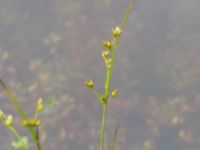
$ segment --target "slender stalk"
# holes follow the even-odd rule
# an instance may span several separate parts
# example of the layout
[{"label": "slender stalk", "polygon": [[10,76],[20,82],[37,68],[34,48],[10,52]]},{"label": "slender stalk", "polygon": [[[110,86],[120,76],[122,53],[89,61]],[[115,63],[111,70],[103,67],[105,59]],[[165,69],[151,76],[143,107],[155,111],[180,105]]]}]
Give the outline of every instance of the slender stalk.
[{"label": "slender stalk", "polygon": [[103,101],[101,97],[98,92],[94,89],[91,89],[92,92],[95,96],[96,94],[96,96],[101,103],[103,103]]},{"label": "slender stalk", "polygon": [[0,79],[0,85],[2,86],[5,93],[8,98],[14,105],[20,114],[23,119],[28,119],[23,109],[18,102],[18,101],[13,94],[8,88],[5,83],[4,83],[2,79]]},{"label": "slender stalk", "polygon": [[[111,66],[110,68],[106,67],[106,79],[105,86],[104,99],[102,101],[105,103],[102,103],[103,107],[102,126],[101,124],[101,137],[100,146],[100,150],[103,150],[104,148],[104,137],[105,129],[106,115],[108,102],[110,89],[112,77],[113,75],[113,68],[115,60],[116,54],[117,49],[119,44],[120,38],[122,36],[119,36],[115,38],[114,39],[112,43],[113,44],[112,55],[112,59]],[[128,11],[126,11],[121,24],[121,30],[123,30],[126,23],[129,15],[136,1],[137,0],[132,0],[127,10]]]},{"label": "slender stalk", "polygon": [[103,107],[103,114],[102,119],[101,132],[101,137],[100,146],[100,150],[103,150],[104,148],[104,138],[105,128],[106,118],[107,108],[107,104],[104,104]]},{"label": "slender stalk", "polygon": [[[104,91],[104,95],[99,95],[97,91],[93,89],[94,84],[93,81],[91,81],[85,82],[87,87],[92,90],[92,93],[97,96],[98,99],[101,103],[103,107],[102,118],[101,126],[100,145],[100,150],[103,150],[104,148],[104,140],[105,126],[107,109],[108,103],[111,98],[109,96],[110,92],[111,82],[113,74],[113,68],[115,61],[116,56],[116,52],[118,47],[121,35],[121,30],[122,32],[127,21],[129,15],[136,1],[137,0],[132,0],[128,8],[125,13],[120,27],[116,27],[114,31],[113,32],[114,38],[110,46],[106,44],[107,45],[103,45],[106,47],[106,50],[111,50],[111,54],[110,52],[107,56],[102,53],[102,55],[105,61],[106,65],[106,74]],[[114,93],[111,93],[111,97],[114,97],[113,94]],[[116,139],[116,135],[115,133],[115,137]],[[115,139],[114,140],[115,142]]]},{"label": "slender stalk", "polygon": [[[119,36],[114,40],[114,44],[112,58],[112,66],[110,70],[109,82],[111,82],[112,78],[113,71],[113,67],[115,60],[116,55],[116,51],[118,47],[120,39],[121,36]],[[124,28],[127,21],[127,20],[132,8],[133,8],[134,4],[135,4],[136,0],[132,0],[127,10],[126,11],[121,24],[121,30],[123,31]]]},{"label": "slender stalk", "polygon": [[12,127],[11,129],[10,127],[10,129],[16,137],[18,141],[22,141],[24,149],[27,150],[29,150],[28,146],[25,142],[24,144],[24,140],[23,142],[19,134],[16,129]]},{"label": "slender stalk", "polygon": [[127,10],[126,11],[121,24],[121,30],[123,30],[126,23],[129,15],[131,11],[131,10],[133,7],[136,1],[137,0],[132,0]]},{"label": "slender stalk", "polygon": [[110,75],[111,71],[110,71],[112,67],[110,68],[106,67],[106,76],[105,89],[105,95],[104,93],[105,102],[107,102],[109,96],[110,86],[110,80],[111,76],[110,78],[111,73]]},{"label": "slender stalk", "polygon": [[[14,105],[20,114],[21,116],[24,120],[28,120],[28,118],[23,109],[16,98],[13,94],[8,88],[5,83],[4,83],[2,79],[0,79],[0,85],[2,86],[5,93],[8,98]],[[31,134],[35,144],[36,144],[37,148],[37,150],[41,150],[40,142],[38,141],[36,133],[34,129],[35,128],[29,127],[28,126],[29,131]]]}]

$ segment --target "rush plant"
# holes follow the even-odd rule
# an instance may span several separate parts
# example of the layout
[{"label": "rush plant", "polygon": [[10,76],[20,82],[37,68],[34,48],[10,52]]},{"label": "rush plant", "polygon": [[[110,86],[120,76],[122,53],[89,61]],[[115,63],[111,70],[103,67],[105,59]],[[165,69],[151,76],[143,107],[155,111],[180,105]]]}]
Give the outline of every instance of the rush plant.
[{"label": "rush plant", "polygon": [[113,39],[110,43],[110,41],[103,41],[102,43],[105,49],[105,50],[102,51],[102,57],[105,63],[106,68],[105,75],[106,73],[105,81],[104,92],[105,93],[101,94],[94,88],[94,81],[90,80],[89,81],[85,81],[85,84],[97,98],[101,104],[103,109],[102,114],[101,130],[100,137],[100,150],[104,150],[104,137],[106,120],[107,112],[107,107],[112,98],[117,96],[118,94],[118,89],[115,89],[111,90],[111,83],[113,75],[113,71],[116,55],[117,50],[122,32],[127,21],[129,15],[136,1],[137,0],[132,0],[124,16],[120,26],[114,27],[116,28],[112,31],[113,35]]},{"label": "rush plant", "polygon": [[[39,99],[36,106],[34,118],[31,119],[29,118],[28,117],[24,111],[24,110],[17,99],[13,94],[8,88],[1,78],[0,80],[0,84],[2,87],[4,91],[4,92],[8,98],[16,108],[20,115],[23,120],[22,125],[28,128],[32,136],[32,138],[37,148],[37,150],[41,150],[41,147],[39,139],[39,127],[41,123],[38,117],[39,117],[39,113],[43,110],[44,106],[43,107],[42,99]],[[7,128],[11,131],[16,138],[17,142],[16,142],[12,145],[16,148],[24,148],[24,150],[29,150],[28,143],[26,138],[21,136],[13,124],[13,119],[12,115],[8,115],[4,114],[4,112],[0,110],[0,122],[3,122]]]},{"label": "rush plant", "polygon": [[[97,98],[101,104],[103,109],[102,114],[102,119],[101,124],[99,148],[100,150],[104,150],[104,138],[106,119],[107,113],[107,109],[108,105],[112,98],[117,96],[118,94],[118,89],[112,89],[111,84],[112,79],[113,75],[114,64],[115,62],[116,54],[120,39],[121,35],[122,34],[129,15],[134,5],[136,0],[132,0],[126,12],[125,13],[120,26],[115,27],[112,32],[113,36],[113,40],[111,41],[103,41],[102,43],[105,49],[105,50],[102,51],[102,57],[105,63],[106,68],[105,73],[105,81],[104,92],[105,93],[101,94],[95,90],[95,88],[94,81],[90,80],[89,81],[85,81],[85,84]],[[34,142],[36,146],[37,150],[41,150],[41,146],[39,138],[39,127],[41,123],[40,119],[39,118],[40,112],[42,112],[44,108],[44,106],[42,100],[43,99],[39,99],[35,108],[35,113],[33,117],[34,118],[28,118],[28,117],[24,111],[24,109],[19,103],[19,102],[3,81],[4,80],[0,79],[0,84],[2,87],[5,94],[12,103],[16,108],[20,115],[23,121],[22,122],[22,126],[24,126],[28,128]],[[1,109],[0,111],[0,122],[3,123],[16,138],[16,142],[12,143],[12,146],[17,149],[19,148],[20,149],[29,150],[29,146],[27,137],[22,137],[15,126],[14,125],[14,118],[10,115],[5,114]],[[112,143],[111,148],[111,150],[115,149],[116,136],[118,127],[117,127],[114,134]]]}]

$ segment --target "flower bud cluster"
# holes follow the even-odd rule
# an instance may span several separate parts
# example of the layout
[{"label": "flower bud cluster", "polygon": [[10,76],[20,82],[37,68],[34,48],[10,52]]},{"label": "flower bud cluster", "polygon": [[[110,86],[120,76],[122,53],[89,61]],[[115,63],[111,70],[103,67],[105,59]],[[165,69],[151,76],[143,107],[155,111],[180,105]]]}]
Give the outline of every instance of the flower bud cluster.
[{"label": "flower bud cluster", "polygon": [[[105,91],[105,95],[102,95],[97,92],[94,88],[94,82],[91,80],[83,82],[85,83],[85,84],[97,97],[103,105],[107,104],[108,101],[110,85],[109,80],[108,78],[110,78],[108,74],[112,73],[112,66],[114,61],[112,60],[114,59],[113,56],[112,52],[114,48],[115,40],[117,40],[118,36],[119,38],[122,32],[121,28],[117,26],[112,32],[114,37],[114,38],[113,42],[107,41],[103,41],[102,44],[103,45],[105,49],[102,52],[102,57],[106,65],[107,73],[108,73],[106,78],[108,79],[106,82]],[[116,97],[118,94],[118,90],[116,89],[110,93],[111,95],[111,97]]]},{"label": "flower bud cluster", "polygon": [[[23,120],[22,124],[23,126],[32,127],[40,126],[41,125],[41,121],[38,118],[39,111],[40,112],[44,110],[44,105],[41,98],[39,98],[37,102],[37,105],[35,113],[36,114],[34,118],[35,119],[27,119]],[[0,122],[3,122],[7,127],[15,130],[15,128],[13,126],[13,116],[11,115],[6,116],[3,111],[0,110]]]},{"label": "flower bud cluster", "polygon": [[110,56],[111,51],[112,47],[112,43],[108,41],[103,41],[102,43],[105,48],[105,49],[102,53],[102,57],[104,60],[106,64],[106,65],[108,68],[111,67],[111,61],[112,63]]},{"label": "flower bud cluster", "polygon": [[122,32],[122,29],[121,31],[120,27],[117,26],[113,31],[113,36],[116,37],[120,36]]},{"label": "flower bud cluster", "polygon": [[6,116],[2,110],[0,110],[0,122],[3,122],[8,128],[12,128],[13,126],[13,119],[12,115],[10,115]]},{"label": "flower bud cluster", "polygon": [[[111,51],[112,47],[113,47],[112,42],[106,41],[104,41],[102,42],[103,46],[107,49],[102,52],[102,56],[105,62],[107,67],[110,68],[112,67],[112,60],[110,56],[111,55]],[[120,36],[122,32],[120,28],[120,27],[117,26],[113,31],[113,35],[115,39],[116,38]]]},{"label": "flower bud cluster", "polygon": [[23,126],[30,127],[36,127],[41,125],[41,121],[38,119],[30,119],[28,120],[24,120],[22,123]]},{"label": "flower bud cluster", "polygon": [[22,126],[31,127],[36,127],[41,125],[41,121],[37,118],[39,118],[39,114],[44,110],[44,106],[42,98],[39,98],[37,101],[36,109],[35,110],[35,114],[33,119],[27,119],[23,120],[22,125]]}]

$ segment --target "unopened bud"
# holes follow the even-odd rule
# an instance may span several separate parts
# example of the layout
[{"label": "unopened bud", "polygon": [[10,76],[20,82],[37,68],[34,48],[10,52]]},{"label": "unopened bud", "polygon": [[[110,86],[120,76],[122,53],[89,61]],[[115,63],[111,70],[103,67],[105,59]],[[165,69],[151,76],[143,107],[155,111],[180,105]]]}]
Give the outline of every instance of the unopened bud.
[{"label": "unopened bud", "polygon": [[103,59],[106,60],[108,58],[109,54],[109,52],[107,51],[103,51],[102,54]]},{"label": "unopened bud", "polygon": [[112,59],[108,59],[106,62],[107,67],[110,68],[112,65]]},{"label": "unopened bud", "polygon": [[94,87],[94,83],[91,79],[90,81],[85,81],[85,85],[89,88],[92,89]]},{"label": "unopened bud", "polygon": [[106,48],[111,49],[112,47],[112,43],[108,41],[103,41],[102,43]]},{"label": "unopened bud", "polygon": [[113,96],[111,97],[115,97],[118,96],[118,92],[119,93],[117,89],[113,90],[111,94]]},{"label": "unopened bud", "polygon": [[39,98],[37,102],[37,106],[36,111],[39,112],[43,111],[44,109],[44,105],[42,101],[42,98]]},{"label": "unopened bud", "polygon": [[12,115],[9,115],[6,120],[5,122],[6,126],[10,127],[9,128],[13,127],[13,119]]},{"label": "unopened bud", "polygon": [[120,28],[120,27],[117,26],[113,31],[114,38],[115,37],[117,37],[121,35],[122,31]]}]

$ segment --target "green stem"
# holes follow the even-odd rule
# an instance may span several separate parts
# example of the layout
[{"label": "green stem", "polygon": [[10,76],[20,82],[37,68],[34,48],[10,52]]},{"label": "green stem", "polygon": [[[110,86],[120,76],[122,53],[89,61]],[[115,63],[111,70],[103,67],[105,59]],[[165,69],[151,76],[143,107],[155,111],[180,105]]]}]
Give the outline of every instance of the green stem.
[{"label": "green stem", "polygon": [[110,75],[110,69],[112,69],[112,65],[111,68],[108,68],[106,65],[106,77],[105,88],[105,92],[104,99],[107,104],[108,96],[109,98],[110,84],[110,77],[111,73]]},{"label": "green stem", "polygon": [[16,137],[19,142],[20,140],[23,144],[23,146],[25,150],[29,150],[28,146],[25,142],[24,144],[24,140],[23,142],[21,137],[15,128],[11,127],[13,128],[10,128],[10,129]]},{"label": "green stem", "polygon": [[127,10],[126,11],[121,24],[121,30],[123,30],[126,23],[129,15],[131,11],[131,10],[133,7],[136,1],[137,0],[132,0]]},{"label": "green stem", "polygon": [[[122,36],[119,36],[115,38],[112,43],[113,43],[112,55],[112,59],[111,68],[106,70],[106,83],[105,88],[108,88],[105,91],[105,99],[108,99],[108,95],[110,88],[111,81],[112,79],[113,71],[114,61],[115,63],[116,52],[119,44],[120,38]],[[126,11],[121,24],[121,30],[123,31],[125,25],[127,21],[129,15],[136,1],[137,0],[132,0],[127,10]]]},{"label": "green stem", "polygon": [[[119,44],[120,38],[122,36],[118,36],[113,40],[112,45],[113,45],[112,54],[112,59],[111,66],[110,68],[106,67],[106,75],[105,90],[103,104],[102,102],[103,108],[103,113],[102,122],[101,131],[101,135],[100,150],[103,150],[104,146],[104,135],[105,129],[106,115],[108,102],[109,96],[109,94],[111,83],[112,78],[113,74],[113,68],[115,60],[116,54],[117,49]],[[123,30],[126,23],[129,15],[136,1],[137,0],[132,0],[127,10],[128,11],[126,11],[121,24],[121,30]]]},{"label": "green stem", "polygon": [[117,49],[119,44],[120,38],[120,36],[118,36],[115,41],[113,49],[112,60],[111,67],[109,71],[109,75],[110,74],[108,79],[109,81],[109,83],[111,83],[113,72],[113,68],[115,60],[116,54]]},{"label": "green stem", "polygon": [[92,88],[91,90],[93,94],[97,97],[100,102],[103,103],[103,102],[102,98],[96,90]]},{"label": "green stem", "polygon": [[[20,114],[21,116],[24,120],[28,120],[28,118],[23,109],[16,98],[13,94],[8,88],[5,83],[4,83],[2,79],[0,79],[0,85],[2,86],[5,93],[8,98],[14,105]],[[38,141],[36,133],[34,129],[35,128],[29,127],[28,126],[29,131],[31,134],[35,144],[36,144],[37,148],[37,150],[41,150],[41,148],[39,140]]]},{"label": "green stem", "polygon": [[100,146],[100,150],[103,150],[104,148],[104,140],[105,126],[106,118],[107,108],[107,104],[104,104],[103,107],[103,114],[102,119],[101,132],[101,139]]},{"label": "green stem", "polygon": [[[111,82],[112,78],[113,71],[113,67],[115,60],[116,55],[116,51],[118,47],[120,39],[121,36],[119,36],[115,38],[114,43],[112,58],[112,60],[110,72],[109,75],[110,73],[109,78],[109,82]],[[132,0],[127,10],[126,11],[121,24],[121,30],[123,31],[125,25],[127,21],[127,20],[132,8],[133,8],[134,4],[135,4],[136,0]]]}]

